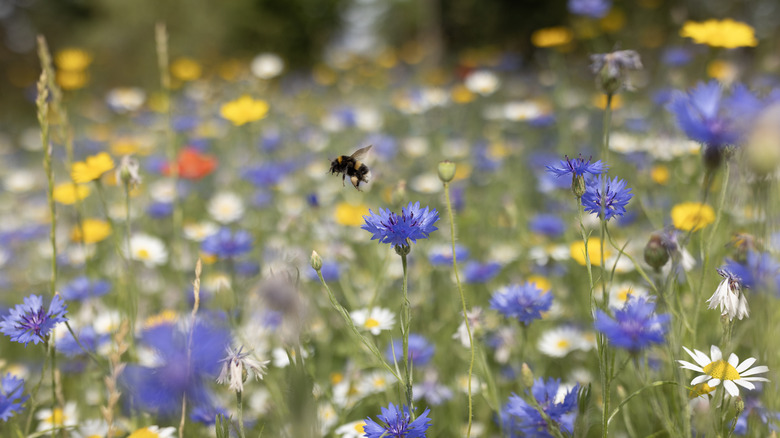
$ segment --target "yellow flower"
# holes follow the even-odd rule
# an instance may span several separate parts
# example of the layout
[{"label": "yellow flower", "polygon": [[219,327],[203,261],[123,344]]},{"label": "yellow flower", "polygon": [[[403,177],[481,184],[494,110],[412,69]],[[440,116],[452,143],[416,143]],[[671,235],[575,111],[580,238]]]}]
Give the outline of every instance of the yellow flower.
[{"label": "yellow flower", "polygon": [[367,206],[363,204],[355,205],[343,202],[336,206],[335,215],[336,222],[341,225],[354,226],[361,226],[364,222],[363,216],[369,214],[369,210]]},{"label": "yellow flower", "polygon": [[664,165],[656,165],[651,168],[650,175],[652,180],[656,183],[660,185],[665,185],[668,181],[670,177],[670,172],[668,168]]},{"label": "yellow flower", "polygon": [[64,90],[76,90],[84,87],[89,82],[89,74],[83,71],[71,71],[61,70],[56,73],[56,83]]},{"label": "yellow flower", "polygon": [[561,26],[556,27],[552,27],[540,29],[534,32],[531,37],[532,44],[537,47],[553,47],[567,44],[573,40],[573,33],[569,28]]},{"label": "yellow flower", "polygon": [[247,95],[245,95],[236,100],[228,102],[222,105],[220,112],[222,117],[230,121],[236,126],[240,126],[244,124],[262,119],[267,115],[270,106],[263,100],[256,100]]},{"label": "yellow flower", "polygon": [[83,234],[83,239],[82,236],[82,229],[80,229],[78,225],[73,228],[71,232],[71,240],[78,242],[82,241],[88,244],[100,242],[110,235],[111,231],[110,225],[104,221],[96,219],[87,219],[82,222]]},{"label": "yellow flower", "polygon": [[161,313],[147,317],[143,324],[144,328],[153,328],[165,325],[171,325],[179,319],[175,311],[169,310],[165,310],[161,312]]},{"label": "yellow flower", "polygon": [[685,231],[695,231],[705,227],[714,222],[715,218],[715,212],[709,205],[696,202],[686,202],[674,206],[671,211],[671,215],[674,226],[678,229]]},{"label": "yellow flower", "polygon": [[[593,237],[588,240],[587,247],[588,257],[590,260],[592,266],[600,266],[601,262],[601,243],[599,238]],[[581,265],[586,266],[585,248],[586,246],[584,242],[579,240],[570,245],[570,256]],[[611,252],[608,247],[605,249],[604,258],[606,259],[611,256]]]},{"label": "yellow flower", "polygon": [[692,38],[697,44],[706,44],[713,47],[735,48],[740,47],[753,47],[757,46],[758,42],[755,36],[753,27],[745,23],[735,21],[731,19],[717,20],[712,19],[702,22],[687,21],[680,31],[680,36]]},{"label": "yellow flower", "polygon": [[91,181],[99,179],[104,173],[114,168],[115,164],[112,158],[106,152],[102,152],[96,155],[88,157],[84,162],[76,162],[72,165],[71,176],[75,183],[87,183]]},{"label": "yellow flower", "polygon": [[199,63],[193,59],[184,57],[178,58],[171,64],[170,68],[172,76],[175,78],[182,81],[192,81],[201,77],[202,69]]},{"label": "yellow flower", "polygon": [[607,33],[614,33],[620,30],[624,27],[626,22],[626,18],[625,13],[621,10],[614,8],[609,11],[609,12],[606,16],[599,20],[599,23],[603,31]]},{"label": "yellow flower", "polygon": [[81,71],[87,68],[90,64],[92,60],[92,57],[89,53],[82,49],[76,48],[67,48],[57,52],[54,59],[55,64],[58,69],[72,72]]},{"label": "yellow flower", "polygon": [[89,187],[86,185],[78,185],[71,182],[68,182],[57,185],[53,190],[52,195],[55,201],[67,205],[73,204],[77,201],[83,200],[89,195],[90,191]]},{"label": "yellow flower", "polygon": [[452,98],[454,102],[459,103],[468,103],[475,99],[475,95],[462,84],[459,84],[454,86],[451,92]]},{"label": "yellow flower", "polygon": [[735,65],[727,61],[716,59],[707,64],[706,71],[708,76],[718,80],[723,83],[728,83],[734,81],[737,77],[738,71]]},{"label": "yellow flower", "polygon": [[[603,110],[606,108],[607,102],[607,94],[600,94],[595,97],[593,101],[594,105]],[[619,109],[622,105],[622,97],[618,94],[614,94],[612,98],[610,105],[612,110]]]},{"label": "yellow flower", "polygon": [[543,291],[550,291],[552,286],[550,281],[545,277],[538,275],[533,275],[528,277],[527,281],[535,285],[535,286]]}]

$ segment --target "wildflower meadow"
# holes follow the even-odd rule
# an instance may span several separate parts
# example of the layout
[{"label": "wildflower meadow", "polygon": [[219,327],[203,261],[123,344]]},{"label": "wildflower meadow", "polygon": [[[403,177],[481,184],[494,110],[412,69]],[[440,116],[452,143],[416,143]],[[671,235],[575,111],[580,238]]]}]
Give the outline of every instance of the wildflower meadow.
[{"label": "wildflower meadow", "polygon": [[[253,53],[196,50],[201,37],[163,19],[119,22],[75,44],[43,26],[25,34],[8,32],[9,85],[0,126],[0,432],[1,438],[395,437],[771,437],[780,431],[780,348],[773,338],[780,332],[780,60],[780,12],[774,2],[696,2],[567,0],[555,16],[517,25],[528,32],[507,42],[453,48],[458,36],[431,40],[432,31],[456,25],[446,2],[422,1],[445,21],[422,19],[403,41],[393,41],[378,19],[411,2],[335,1],[344,17],[341,43],[325,43],[301,21],[282,26],[295,8],[268,15],[253,25],[263,29],[279,25],[279,39],[260,40]],[[123,58],[104,47],[132,27],[139,34]],[[316,55],[304,63],[284,47],[303,34]],[[336,12],[308,2],[307,18],[323,20]],[[24,2],[10,2],[0,17],[25,17]],[[215,15],[203,30],[216,38],[224,24]],[[234,11],[235,25],[250,26]]]}]

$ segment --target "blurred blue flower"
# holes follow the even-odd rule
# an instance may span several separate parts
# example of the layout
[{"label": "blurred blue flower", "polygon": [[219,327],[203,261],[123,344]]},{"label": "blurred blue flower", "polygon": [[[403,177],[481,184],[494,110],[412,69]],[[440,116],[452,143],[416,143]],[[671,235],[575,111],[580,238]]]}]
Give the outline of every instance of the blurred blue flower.
[{"label": "blurred blue flower", "polygon": [[447,386],[440,383],[435,373],[430,374],[426,373],[426,378],[420,383],[414,385],[413,392],[414,400],[416,401],[424,398],[429,405],[436,406],[440,405],[453,398],[453,391]]},{"label": "blurred blue flower", "polygon": [[527,325],[536,319],[541,319],[541,313],[549,310],[552,304],[553,297],[551,293],[547,293],[536,287],[534,283],[527,282],[523,285],[514,284],[500,289],[493,294],[490,300],[490,304],[491,308],[498,311],[506,317],[511,318],[515,318]]},{"label": "blurred blue flower", "polygon": [[228,228],[224,227],[204,240],[201,245],[201,250],[206,253],[214,255],[220,258],[233,258],[241,255],[252,250],[253,243],[253,239],[250,233],[244,230],[238,230],[233,232]]},{"label": "blurred blue flower", "polygon": [[24,388],[24,381],[20,378],[14,376],[8,372],[2,379],[0,383],[0,420],[6,421],[16,413],[22,411],[23,405],[29,396],[23,396]]},{"label": "blurred blue flower", "polygon": [[463,271],[464,281],[467,283],[485,283],[489,281],[499,274],[502,268],[501,264],[497,262],[487,262],[483,264],[476,261],[468,261],[463,267]]},{"label": "blurred blue flower", "polygon": [[219,413],[225,418],[229,418],[229,414],[227,410],[221,407],[216,407],[210,403],[206,403],[195,406],[190,413],[190,419],[196,422],[209,426],[215,425],[216,421],[216,417]]},{"label": "blurred blue flower", "polygon": [[566,226],[565,222],[558,216],[550,214],[536,214],[529,222],[529,229],[534,233],[552,237],[558,237],[564,234]]},{"label": "blurred blue flower", "polygon": [[66,321],[67,306],[60,295],[55,295],[50,304],[48,311],[44,310],[42,297],[35,295],[31,295],[24,298],[24,303],[15,306],[0,324],[0,331],[11,338],[11,341],[27,344],[31,341],[35,344],[45,341],[50,332],[57,323]]},{"label": "blurred blue flower", "polygon": [[622,216],[626,211],[625,207],[633,196],[631,189],[626,187],[626,182],[616,177],[611,180],[603,175],[601,175],[589,183],[586,188],[585,192],[582,196],[581,201],[585,211],[596,214],[602,219],[609,220],[616,216]]},{"label": "blurred blue flower", "polygon": [[[452,247],[448,245],[444,245],[430,249],[428,255],[430,263],[435,266],[452,266],[453,260]],[[459,263],[467,260],[469,255],[469,250],[461,244],[455,244],[455,255]]]},{"label": "blurred blue flower", "polygon": [[743,285],[748,288],[755,289],[774,289],[777,285],[776,280],[780,274],[780,264],[767,252],[759,252],[752,250],[748,250],[744,265],[733,260],[728,259],[725,268],[740,278]]},{"label": "blurred blue flower", "polygon": [[260,145],[261,149],[265,152],[272,152],[276,150],[281,146],[282,142],[282,138],[281,134],[278,129],[267,129],[262,135],[260,141]]},{"label": "blurred blue flower", "polygon": [[611,8],[612,4],[610,0],[568,0],[568,9],[571,14],[580,15],[596,18],[601,18],[605,17]]},{"label": "blurred blue flower", "polygon": [[248,260],[235,263],[234,267],[236,274],[245,277],[253,277],[259,274],[260,270],[260,266],[257,262]]},{"label": "blurred blue flower", "polygon": [[[321,269],[321,273],[323,277],[326,282],[337,281],[339,278],[341,268],[339,264],[331,261],[323,261]],[[316,271],[311,267],[306,273],[307,279],[314,281],[320,281]]]},{"label": "blurred blue flower", "polygon": [[571,159],[565,155],[565,159],[560,161],[559,167],[551,166],[549,165],[545,168],[551,173],[558,177],[566,175],[570,175],[573,177],[579,177],[583,176],[587,173],[597,175],[604,173],[608,167],[600,161],[598,161],[591,163],[591,158],[585,159],[581,155],[577,158]]},{"label": "blurred blue flower", "polygon": [[594,325],[595,329],[605,335],[611,344],[616,347],[628,350],[632,353],[636,353],[654,343],[663,343],[670,319],[670,314],[655,315],[655,303],[644,297],[635,297],[631,296],[622,309],[616,310],[614,319],[601,310],[597,310]]},{"label": "blurred blue flower", "polygon": [[434,209],[430,211],[428,207],[422,209],[419,202],[414,204],[410,202],[407,207],[402,209],[402,214],[398,215],[388,209],[379,208],[379,215],[369,210],[370,215],[363,217],[365,221],[361,228],[373,234],[371,240],[377,240],[381,243],[387,243],[393,246],[407,246],[419,239],[426,239],[431,232],[439,229],[433,225],[439,218],[438,212]]},{"label": "blurred blue flower", "polygon": [[269,162],[253,167],[245,169],[242,173],[242,178],[248,181],[259,188],[269,187],[277,184],[288,174],[294,170],[296,166],[294,162],[283,162]]},{"label": "blurred blue flower", "polygon": [[127,366],[121,378],[125,393],[129,394],[129,401],[133,407],[166,416],[179,415],[181,407],[181,402],[183,395],[195,405],[206,403],[210,399],[206,384],[216,380],[220,369],[220,361],[226,348],[231,342],[230,331],[219,325],[206,322],[200,315],[198,320],[192,330],[192,343],[189,342],[189,329],[179,330],[175,324],[163,324],[142,332],[141,341],[156,352],[160,365],[149,367],[131,364]]},{"label": "blurred blue flower", "polygon": [[[70,332],[66,333],[62,338],[58,339],[56,345],[57,351],[69,357],[73,357],[85,353],[84,349],[94,353],[100,345],[110,341],[110,336],[107,334],[98,335],[92,326],[87,326],[78,331],[78,343]],[[78,345],[80,341],[81,346]]]},{"label": "blurred blue flower", "polygon": [[[572,434],[576,414],[579,385],[576,385],[557,403],[559,387],[561,383],[560,379],[549,378],[546,382],[541,378],[535,380],[530,392],[541,408],[553,423],[557,425],[559,430],[567,434]],[[512,437],[521,436],[544,438],[550,438],[554,437],[549,432],[548,425],[536,408],[514,393],[503,408],[501,414],[504,429],[510,432]]]},{"label": "blurred blue flower", "polygon": [[381,423],[376,422],[370,418],[366,418],[363,430],[366,438],[425,438],[427,429],[429,428],[431,419],[427,417],[431,409],[427,409],[412,422],[408,407],[399,408],[392,403],[387,408],[381,407],[382,414],[376,416]]},{"label": "blurred blue flower", "polygon": [[[414,366],[423,366],[429,363],[433,356],[435,350],[434,345],[429,342],[424,336],[414,333],[410,333],[408,341],[408,351],[409,357]],[[402,341],[398,339],[393,339],[391,343],[386,350],[385,355],[390,362],[397,362],[403,355],[403,348]]]},{"label": "blurred blue flower", "polygon": [[364,140],[359,143],[362,144],[369,144],[373,145],[372,153],[384,160],[391,160],[397,155],[398,147],[396,138],[386,134],[379,133],[375,133],[370,135]]},{"label": "blurred blue flower", "polygon": [[62,286],[61,293],[62,297],[68,301],[82,301],[94,297],[99,297],[108,294],[111,289],[111,283],[105,280],[91,280],[85,276],[81,276],[74,279],[63,287]]},{"label": "blurred blue flower", "polygon": [[667,47],[663,52],[661,56],[661,61],[665,64],[669,66],[676,67],[680,67],[686,65],[691,61],[693,57],[691,52],[688,48],[682,47]]},{"label": "blurred blue flower", "polygon": [[173,212],[173,204],[168,202],[153,202],[147,207],[146,212],[151,218],[158,219],[166,218],[171,216]]},{"label": "blurred blue flower", "polygon": [[270,205],[273,200],[273,195],[270,191],[263,189],[258,189],[255,193],[252,198],[252,205],[257,208],[261,208]]}]

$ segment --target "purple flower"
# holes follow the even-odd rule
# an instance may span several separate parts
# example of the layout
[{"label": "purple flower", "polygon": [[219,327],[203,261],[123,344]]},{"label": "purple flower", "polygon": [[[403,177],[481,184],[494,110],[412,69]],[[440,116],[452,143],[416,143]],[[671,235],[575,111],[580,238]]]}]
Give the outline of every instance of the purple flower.
[{"label": "purple flower", "polygon": [[[434,354],[434,347],[424,336],[414,333],[410,333],[408,341],[408,353],[410,361],[416,366],[423,366],[429,363]],[[403,356],[402,340],[394,339],[385,352],[386,357],[391,361],[396,361]]]},{"label": "purple flower", "polygon": [[19,412],[23,409],[22,405],[27,400],[28,396],[22,396],[24,389],[24,381],[20,378],[14,376],[8,372],[2,379],[0,383],[0,420],[5,421],[12,417],[15,413]]},{"label": "purple flower", "polygon": [[92,297],[99,297],[107,294],[111,289],[111,285],[108,281],[102,280],[91,280],[85,276],[81,276],[72,280],[72,281],[62,288],[61,293],[65,300],[71,301],[73,300],[82,301]]},{"label": "purple flower", "polygon": [[580,15],[596,18],[602,18],[606,16],[612,5],[610,0],[568,0],[568,9],[571,14]]},{"label": "purple flower", "polygon": [[14,306],[0,324],[0,331],[10,337],[12,341],[27,344],[31,341],[35,344],[45,341],[51,330],[57,323],[67,321],[64,316],[67,311],[67,306],[60,295],[54,295],[48,311],[44,311],[42,297],[35,295],[24,298],[24,304]]},{"label": "purple flower", "polygon": [[550,166],[546,166],[547,170],[558,177],[566,175],[570,175],[573,177],[582,177],[585,173],[589,173],[593,175],[598,175],[605,172],[608,166],[599,161],[591,163],[591,158],[585,159],[581,155],[577,158],[571,159],[565,155],[565,159],[560,161],[559,167]]},{"label": "purple flower", "polygon": [[[428,252],[429,262],[434,266],[452,266],[453,258],[452,247],[448,245],[442,245],[444,246],[439,246],[432,249]],[[469,250],[465,247],[459,244],[455,244],[455,253],[458,262],[464,262],[469,257]]]},{"label": "purple flower", "polygon": [[365,438],[425,438],[425,433],[430,426],[431,419],[427,417],[431,409],[427,409],[412,422],[408,407],[399,408],[392,403],[387,408],[381,407],[382,414],[376,417],[381,423],[376,422],[370,418],[366,419],[364,430]]},{"label": "purple flower", "polygon": [[410,202],[408,206],[402,210],[402,215],[380,208],[378,215],[369,210],[370,216],[364,216],[365,223],[361,228],[372,233],[371,241],[378,239],[380,243],[387,243],[393,246],[407,246],[418,239],[423,239],[428,237],[430,233],[438,229],[433,225],[439,218],[438,212],[434,209],[429,211],[428,207],[422,209],[419,202],[414,204]]},{"label": "purple flower", "polygon": [[507,317],[513,317],[528,326],[534,319],[541,319],[541,313],[550,309],[553,298],[552,294],[543,292],[532,283],[527,283],[523,285],[511,285],[501,289],[493,294],[490,300],[491,308],[497,310]]},{"label": "purple flower", "polygon": [[237,230],[234,234],[229,228],[221,228],[218,232],[206,238],[201,244],[201,248],[204,252],[218,256],[220,258],[233,258],[245,253],[251,251],[253,243],[253,238],[249,232],[242,230]]},{"label": "purple flower", "polygon": [[468,261],[463,267],[464,282],[469,283],[485,283],[489,281],[499,274],[502,268],[501,264],[497,262],[492,262],[480,263],[476,261]]},{"label": "purple flower", "polygon": [[595,329],[605,335],[611,344],[619,348],[625,349],[635,353],[655,343],[663,343],[670,319],[670,314],[655,315],[655,303],[650,301],[643,297],[630,297],[622,309],[615,311],[615,319],[612,318],[601,310],[597,310],[594,325]]},{"label": "purple flower", "polygon": [[585,210],[594,214],[598,214],[600,218],[608,220],[616,216],[622,216],[626,211],[625,207],[629,201],[633,196],[631,189],[626,187],[626,182],[616,177],[610,180],[602,174],[597,179],[588,184],[581,200]]},{"label": "purple flower", "polygon": [[529,222],[529,229],[535,233],[551,237],[558,237],[564,234],[566,226],[565,222],[558,216],[551,214],[536,214]]},{"label": "purple flower", "polygon": [[[561,401],[557,402],[560,380],[549,378],[546,382],[539,377],[534,383],[531,389],[531,394],[551,421],[555,423],[559,430],[568,434],[573,432],[574,421],[576,417],[578,385],[568,391]],[[512,437],[519,436],[527,436],[544,438],[553,437],[549,432],[548,425],[539,413],[536,408],[514,393],[501,411],[501,419],[504,429],[508,431]]]}]

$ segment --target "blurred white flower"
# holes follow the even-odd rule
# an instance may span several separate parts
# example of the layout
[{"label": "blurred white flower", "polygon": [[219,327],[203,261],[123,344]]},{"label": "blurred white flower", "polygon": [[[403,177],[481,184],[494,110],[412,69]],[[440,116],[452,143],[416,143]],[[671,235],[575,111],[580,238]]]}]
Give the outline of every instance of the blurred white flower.
[{"label": "blurred white flower", "polygon": [[220,192],[213,197],[209,202],[208,207],[209,214],[219,223],[226,224],[239,220],[244,215],[244,204],[241,198],[233,192]]},{"label": "blurred white flower", "polygon": [[355,325],[358,328],[370,331],[374,335],[379,335],[384,330],[392,330],[395,322],[395,315],[388,309],[379,307],[375,307],[370,309],[362,309],[354,311],[350,314]]},{"label": "blurred white flower", "polygon": [[141,88],[135,87],[121,87],[110,90],[106,96],[106,101],[110,108],[119,113],[131,112],[140,108],[146,100],[146,94]]},{"label": "blurred white flower", "polygon": [[273,78],[279,75],[283,72],[285,65],[281,57],[272,53],[262,53],[254,58],[251,63],[250,68],[253,75],[261,79],[265,79],[265,80]]},{"label": "blurred white flower", "polygon": [[130,258],[143,262],[148,267],[166,264],[168,257],[168,252],[163,241],[156,237],[142,233],[137,233],[130,238],[129,247]]},{"label": "blurred white flower", "polygon": [[185,238],[197,242],[201,242],[218,231],[219,227],[212,222],[204,221],[194,223],[188,223],[183,226],[183,233]]},{"label": "blurred white flower", "polygon": [[500,84],[500,80],[496,74],[488,70],[477,70],[468,75],[465,80],[465,85],[471,92],[486,96],[494,93],[498,88]]}]

